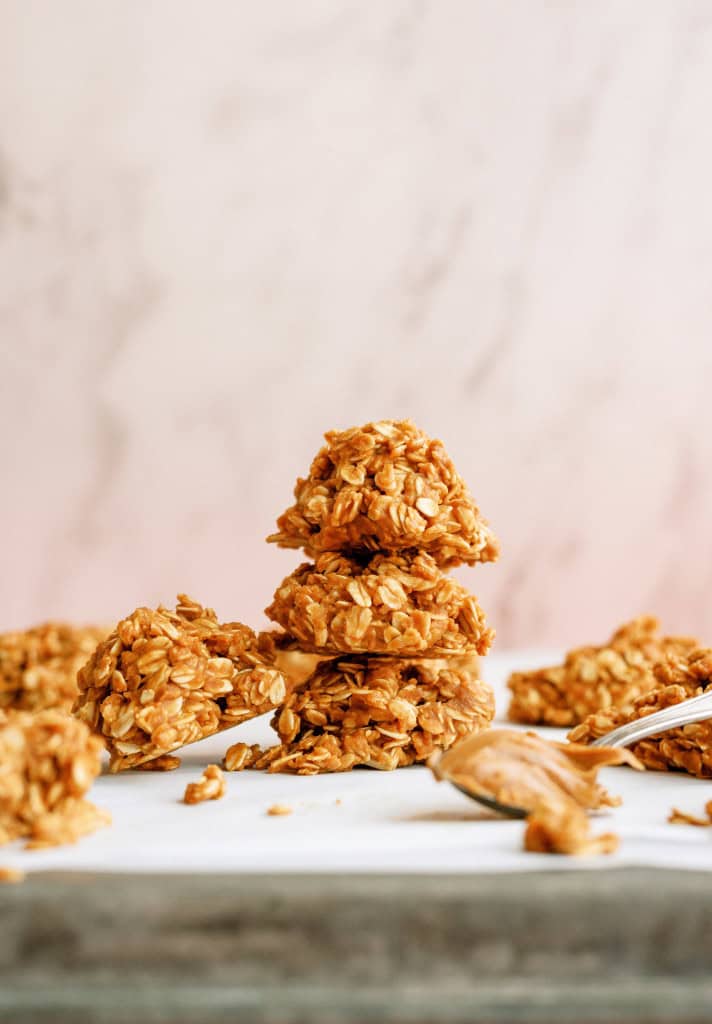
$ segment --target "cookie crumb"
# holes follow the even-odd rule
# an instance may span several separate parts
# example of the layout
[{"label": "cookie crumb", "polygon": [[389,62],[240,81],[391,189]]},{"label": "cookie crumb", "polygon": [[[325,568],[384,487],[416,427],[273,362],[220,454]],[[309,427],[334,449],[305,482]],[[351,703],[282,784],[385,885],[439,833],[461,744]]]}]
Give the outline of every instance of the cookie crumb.
[{"label": "cookie crumb", "polygon": [[179,757],[171,755],[162,755],[152,760],[142,763],[135,766],[135,770],[149,772],[156,772],[173,771],[180,767],[182,761]]},{"label": "cookie crumb", "polygon": [[693,815],[675,808],[672,809],[667,820],[669,824],[685,824],[700,827],[712,827],[712,801],[708,801],[705,805],[705,809],[706,818]]},{"label": "cookie crumb", "polygon": [[232,772],[240,771],[252,767],[263,751],[259,744],[249,745],[243,742],[238,742],[229,747],[224,756],[222,765],[224,770]]},{"label": "cookie crumb", "polygon": [[223,773],[218,765],[212,764],[206,767],[200,780],[187,785],[184,794],[184,802],[191,805],[210,800],[214,800],[222,798],[227,790]]},{"label": "cookie crumb", "polygon": [[293,813],[293,809],[291,806],[284,804],[272,804],[267,810],[267,816],[285,816]]}]

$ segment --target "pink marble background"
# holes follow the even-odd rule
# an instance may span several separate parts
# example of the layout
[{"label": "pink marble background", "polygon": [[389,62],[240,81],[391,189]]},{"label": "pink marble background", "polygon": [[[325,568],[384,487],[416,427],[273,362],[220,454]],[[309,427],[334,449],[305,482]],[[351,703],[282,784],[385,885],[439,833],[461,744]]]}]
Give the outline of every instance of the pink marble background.
[{"label": "pink marble background", "polygon": [[0,0],[0,629],[52,616],[111,622],[140,603],[169,602],[179,588],[214,606],[222,616],[258,623],[275,586],[299,559],[262,543],[328,427],[405,415],[442,438],[503,542],[499,564],[460,572],[488,609],[502,647],[556,645],[601,638],[629,615],[654,610],[671,630],[696,631],[712,642],[712,406],[712,118],[712,10],[706,0],[533,3],[462,0],[365,4],[336,0],[288,2],[69,0]]}]

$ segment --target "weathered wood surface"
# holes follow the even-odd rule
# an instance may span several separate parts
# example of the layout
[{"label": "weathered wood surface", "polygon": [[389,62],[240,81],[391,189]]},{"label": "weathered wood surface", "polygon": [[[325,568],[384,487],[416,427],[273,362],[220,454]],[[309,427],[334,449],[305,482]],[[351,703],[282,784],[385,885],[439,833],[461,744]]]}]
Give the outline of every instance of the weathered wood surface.
[{"label": "weathered wood surface", "polygon": [[0,1020],[116,1024],[246,1021],[264,1024],[341,1024],[370,1021],[445,1024],[452,1022],[694,1022],[712,1019],[712,888],[709,875],[641,870],[482,876],[197,876],[35,875],[22,886],[0,886]]}]

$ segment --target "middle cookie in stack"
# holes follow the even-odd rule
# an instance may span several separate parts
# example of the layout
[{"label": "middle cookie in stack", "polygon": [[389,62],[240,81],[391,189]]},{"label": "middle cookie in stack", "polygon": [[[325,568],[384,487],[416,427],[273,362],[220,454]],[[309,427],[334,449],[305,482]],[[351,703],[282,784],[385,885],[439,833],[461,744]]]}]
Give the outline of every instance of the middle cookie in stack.
[{"label": "middle cookie in stack", "polygon": [[282,744],[251,761],[257,767],[304,773],[345,770],[360,764],[389,769],[424,760],[437,748],[447,749],[459,738],[488,726],[495,712],[492,691],[472,670],[471,655],[487,653],[494,636],[474,596],[442,570],[463,561],[472,564],[496,559],[497,543],[439,441],[432,441],[409,422],[384,421],[342,432],[332,431],[312,464],[308,479],[296,482],[296,503],[279,519],[280,532],[270,539],[285,547],[301,547],[316,560],[302,565],[281,583],[266,614],[283,628],[296,648],[328,657],[286,702],[273,720]]}]

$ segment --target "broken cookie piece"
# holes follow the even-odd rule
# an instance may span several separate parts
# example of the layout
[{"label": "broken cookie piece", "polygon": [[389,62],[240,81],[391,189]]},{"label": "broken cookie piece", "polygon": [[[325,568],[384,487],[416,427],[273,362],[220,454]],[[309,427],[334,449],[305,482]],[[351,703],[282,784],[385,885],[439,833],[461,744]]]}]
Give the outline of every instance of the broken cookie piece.
[{"label": "broken cookie piece", "polygon": [[223,773],[218,765],[212,764],[205,768],[200,779],[196,782],[187,783],[183,799],[184,803],[191,805],[210,800],[222,799],[226,791],[226,785]]}]

